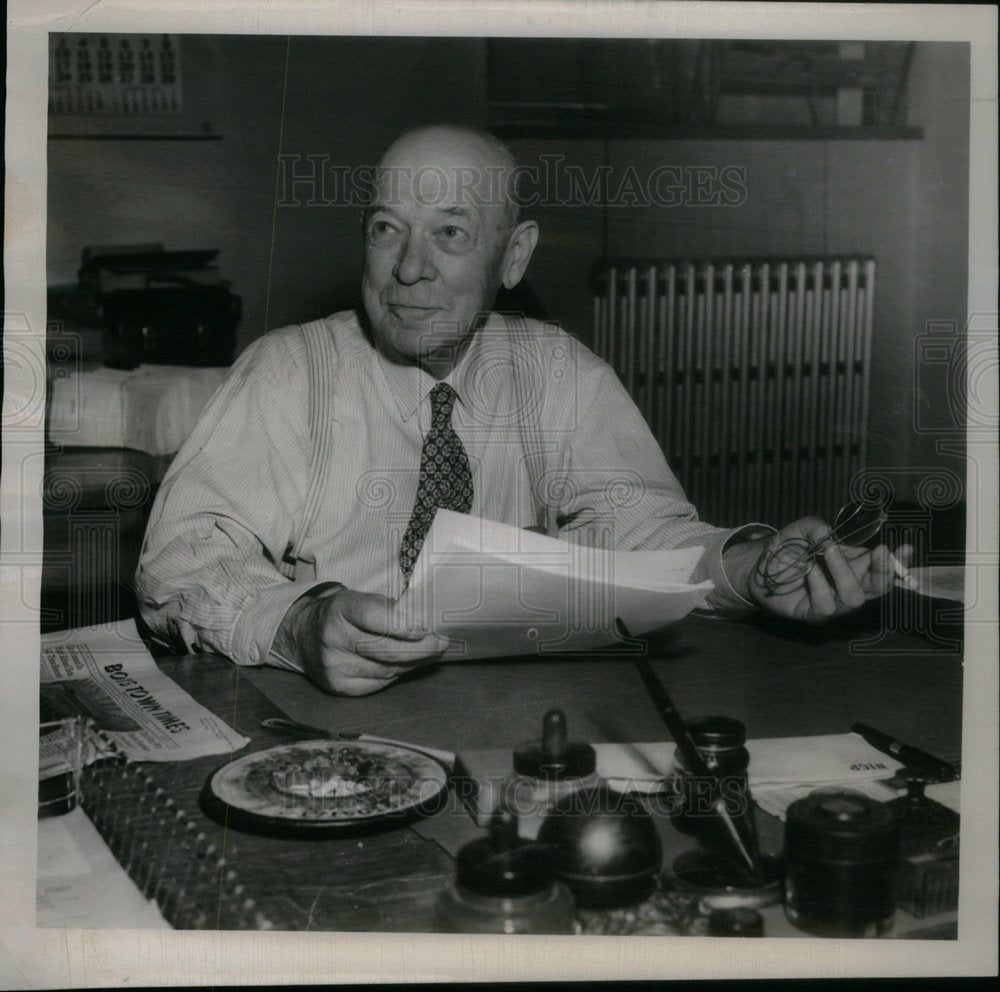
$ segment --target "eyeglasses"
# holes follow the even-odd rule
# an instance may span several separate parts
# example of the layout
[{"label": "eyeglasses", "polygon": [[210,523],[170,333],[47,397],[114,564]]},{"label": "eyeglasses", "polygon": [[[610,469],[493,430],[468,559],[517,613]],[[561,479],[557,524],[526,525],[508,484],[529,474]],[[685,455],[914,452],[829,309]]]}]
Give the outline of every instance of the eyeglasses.
[{"label": "eyeglasses", "polygon": [[755,571],[769,593],[789,592],[802,583],[819,558],[833,545],[863,545],[878,534],[887,518],[884,508],[879,503],[852,502],[842,507],[836,516],[833,528],[825,538],[817,542],[802,538],[793,538],[780,542],[762,556]]}]

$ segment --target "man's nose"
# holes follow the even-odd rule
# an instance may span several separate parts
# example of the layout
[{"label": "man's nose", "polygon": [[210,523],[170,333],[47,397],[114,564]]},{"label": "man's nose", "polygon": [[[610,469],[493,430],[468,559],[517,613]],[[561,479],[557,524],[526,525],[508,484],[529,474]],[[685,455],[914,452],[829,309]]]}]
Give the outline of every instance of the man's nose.
[{"label": "man's nose", "polygon": [[401,252],[394,269],[394,275],[399,282],[405,284],[412,284],[424,279],[433,279],[437,274],[427,246],[424,241],[423,237],[415,233],[411,233],[403,244]]}]

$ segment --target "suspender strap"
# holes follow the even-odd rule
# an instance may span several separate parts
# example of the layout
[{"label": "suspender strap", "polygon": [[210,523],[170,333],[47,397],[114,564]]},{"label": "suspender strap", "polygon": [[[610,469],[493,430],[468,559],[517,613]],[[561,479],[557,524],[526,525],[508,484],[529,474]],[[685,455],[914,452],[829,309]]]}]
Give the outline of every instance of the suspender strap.
[{"label": "suspender strap", "polygon": [[512,360],[516,409],[521,412],[518,421],[518,428],[525,460],[529,484],[537,514],[537,523],[552,537],[559,528],[555,522],[556,510],[549,505],[547,491],[549,480],[545,479],[546,467],[546,448],[540,422],[543,393],[541,380],[545,370],[539,367],[531,349],[532,332],[521,315],[503,315],[508,331]]},{"label": "suspender strap", "polygon": [[335,354],[331,334],[324,320],[316,320],[300,326],[305,340],[308,369],[310,451],[309,482],[301,521],[291,551],[300,548],[307,532],[317,515],[325,490],[323,475],[326,466],[330,464],[330,453],[333,444],[332,419],[332,373],[335,367]]}]

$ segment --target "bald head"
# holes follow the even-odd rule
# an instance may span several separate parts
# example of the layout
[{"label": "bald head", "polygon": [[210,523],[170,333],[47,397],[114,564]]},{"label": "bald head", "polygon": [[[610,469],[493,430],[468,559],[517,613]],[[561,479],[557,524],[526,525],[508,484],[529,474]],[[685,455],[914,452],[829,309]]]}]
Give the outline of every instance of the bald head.
[{"label": "bald head", "polygon": [[516,193],[517,162],[509,147],[487,131],[453,125],[430,125],[409,130],[392,142],[380,158],[375,182],[382,190],[399,191],[401,183],[410,183],[422,201],[431,204],[449,195],[470,198],[480,206],[497,208],[498,229],[505,236],[516,226],[519,216],[519,206]]}]

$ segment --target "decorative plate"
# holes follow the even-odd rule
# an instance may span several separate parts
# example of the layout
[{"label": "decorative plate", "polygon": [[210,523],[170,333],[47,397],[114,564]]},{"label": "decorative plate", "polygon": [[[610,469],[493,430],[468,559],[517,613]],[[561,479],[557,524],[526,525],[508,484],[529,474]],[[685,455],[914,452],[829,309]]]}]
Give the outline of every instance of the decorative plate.
[{"label": "decorative plate", "polygon": [[246,755],[215,770],[207,780],[201,797],[206,811],[233,827],[282,835],[305,835],[375,826],[391,826],[428,811],[448,788],[448,772],[442,764],[427,754],[401,746],[366,741],[313,740],[284,745]]}]

